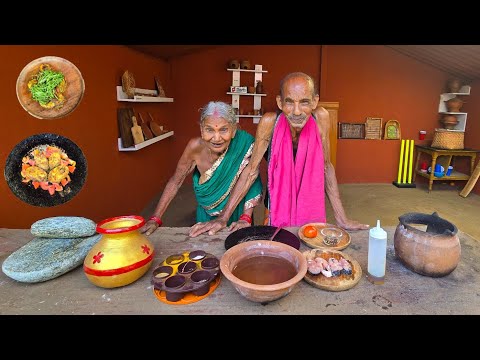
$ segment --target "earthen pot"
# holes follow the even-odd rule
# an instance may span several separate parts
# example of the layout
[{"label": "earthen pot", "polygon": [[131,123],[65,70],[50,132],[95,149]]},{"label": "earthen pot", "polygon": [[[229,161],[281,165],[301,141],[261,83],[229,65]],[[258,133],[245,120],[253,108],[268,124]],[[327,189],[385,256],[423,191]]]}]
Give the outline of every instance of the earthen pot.
[{"label": "earthen pot", "polygon": [[444,115],[440,121],[442,122],[445,129],[449,129],[452,130],[458,123],[459,122],[456,116],[454,115]]},{"label": "earthen pot", "polygon": [[242,60],[240,63],[240,68],[244,70],[250,70],[250,64],[249,60]]},{"label": "earthen pot", "polygon": [[449,79],[447,83],[447,88],[448,92],[453,93],[458,93],[462,85],[460,79],[456,78],[451,78],[453,79]]},{"label": "earthen pot", "polygon": [[139,231],[145,223],[144,217],[135,215],[109,218],[98,223],[95,230],[102,235],[99,241],[94,245],[85,258],[83,267],[86,277],[94,284],[100,287],[107,288],[112,288],[124,286],[134,282],[143,276],[149,269],[155,254],[153,245],[147,237]]},{"label": "earthen pot", "polygon": [[[461,253],[461,248],[459,239],[457,235],[457,227],[450,222],[440,217],[435,211],[433,214],[413,213],[407,213],[399,217],[400,222],[397,227],[394,236],[394,243],[395,255],[405,266],[413,271],[426,276],[437,277],[441,277],[449,274],[456,268],[459,262]],[[409,224],[427,225],[425,232],[419,227]]]},{"label": "earthen pot", "polygon": [[240,65],[239,61],[234,59],[235,60],[230,60],[229,65],[228,63],[228,68],[231,69],[237,69],[241,66]]},{"label": "earthen pot", "polygon": [[256,85],[256,93],[259,94],[263,94],[264,92],[263,87],[263,83],[262,81],[258,81]]},{"label": "earthen pot", "polygon": [[450,99],[447,101],[445,101],[446,106],[448,111],[451,112],[459,112],[464,103],[463,100],[457,97],[453,97],[455,98]]}]

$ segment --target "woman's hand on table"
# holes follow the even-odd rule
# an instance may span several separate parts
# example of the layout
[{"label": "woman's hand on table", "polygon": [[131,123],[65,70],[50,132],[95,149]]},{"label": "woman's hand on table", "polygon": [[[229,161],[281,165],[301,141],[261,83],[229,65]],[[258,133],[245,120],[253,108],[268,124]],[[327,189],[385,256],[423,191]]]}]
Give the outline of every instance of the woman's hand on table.
[{"label": "woman's hand on table", "polygon": [[140,230],[141,233],[146,233],[144,234],[148,236],[151,234],[156,231],[159,226],[157,222],[153,220],[148,220],[145,224]]},{"label": "woman's hand on table", "polygon": [[240,220],[236,222],[232,222],[230,226],[227,229],[227,230],[232,232],[240,229],[243,228],[251,226],[251,225],[248,221],[242,220]]},{"label": "woman's hand on table", "polygon": [[213,235],[227,226],[227,222],[217,218],[218,219],[211,220],[207,222],[200,222],[193,225],[189,232],[189,236],[191,237],[195,237],[208,231],[208,235]]}]

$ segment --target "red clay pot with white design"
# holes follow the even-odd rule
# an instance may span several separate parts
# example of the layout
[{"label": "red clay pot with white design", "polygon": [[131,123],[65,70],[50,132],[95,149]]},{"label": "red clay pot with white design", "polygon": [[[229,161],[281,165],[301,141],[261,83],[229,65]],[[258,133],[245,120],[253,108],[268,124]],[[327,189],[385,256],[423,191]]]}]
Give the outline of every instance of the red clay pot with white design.
[{"label": "red clay pot with white design", "polygon": [[154,255],[154,246],[145,235],[140,232],[141,227],[145,224],[144,218],[140,216],[133,215],[115,217],[104,220],[97,224],[96,231],[104,236],[94,245],[85,258],[83,267],[86,277],[94,284],[100,287],[111,288],[124,286],[134,282],[143,276],[151,266]]}]

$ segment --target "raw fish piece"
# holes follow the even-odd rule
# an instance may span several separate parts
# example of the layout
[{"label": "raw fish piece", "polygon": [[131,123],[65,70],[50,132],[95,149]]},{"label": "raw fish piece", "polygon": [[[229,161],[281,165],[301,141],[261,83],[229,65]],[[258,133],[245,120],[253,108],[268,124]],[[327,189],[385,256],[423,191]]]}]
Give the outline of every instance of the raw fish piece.
[{"label": "raw fish piece", "polygon": [[308,272],[314,275],[318,275],[321,271],[322,270],[321,266],[320,266],[313,261],[312,263],[308,264],[307,271],[308,269]]},{"label": "raw fish piece", "polygon": [[329,270],[322,270],[321,272],[324,276],[328,277],[332,277],[332,272]]},{"label": "raw fish piece", "polygon": [[334,276],[338,276],[342,274],[342,271],[343,269],[338,260],[332,257],[333,258],[329,258],[328,263],[330,267],[331,271]]},{"label": "raw fish piece", "polygon": [[342,267],[342,272],[347,275],[351,275],[352,273],[352,269],[351,265],[345,258],[341,258],[339,262]]}]

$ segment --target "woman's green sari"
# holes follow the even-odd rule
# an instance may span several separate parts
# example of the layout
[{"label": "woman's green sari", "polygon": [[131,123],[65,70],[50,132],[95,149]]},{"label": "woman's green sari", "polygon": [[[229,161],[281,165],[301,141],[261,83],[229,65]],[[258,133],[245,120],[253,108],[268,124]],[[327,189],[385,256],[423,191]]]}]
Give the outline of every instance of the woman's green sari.
[{"label": "woman's green sari", "polygon": [[[237,130],[235,136],[231,141],[227,150],[201,178],[198,168],[194,170],[193,177],[193,185],[196,198],[198,203],[196,215],[197,222],[205,222],[217,217],[228,201],[231,192],[236,182],[242,171],[249,161],[253,147],[254,137],[243,130]],[[247,202],[247,208],[257,205],[261,199],[262,191],[262,183],[259,175],[250,188],[246,195],[240,202],[232,214],[227,224],[228,225],[239,219],[240,215],[244,213],[244,207]]]}]

